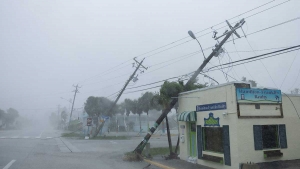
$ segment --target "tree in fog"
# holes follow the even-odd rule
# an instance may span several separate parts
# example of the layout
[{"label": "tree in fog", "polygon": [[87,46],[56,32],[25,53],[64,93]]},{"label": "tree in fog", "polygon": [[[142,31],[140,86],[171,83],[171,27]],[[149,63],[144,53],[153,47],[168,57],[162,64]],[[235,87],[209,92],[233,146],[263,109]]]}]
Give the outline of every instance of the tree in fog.
[{"label": "tree in fog", "polygon": [[64,123],[68,120],[67,119],[68,115],[66,111],[65,110],[61,112],[61,118]]},{"label": "tree in fog", "polygon": [[294,88],[296,89],[291,90],[291,94],[299,94],[299,88]]},{"label": "tree in fog", "polygon": [[9,108],[7,111],[5,122],[6,121],[5,123],[8,125],[10,125],[14,123],[16,119],[19,115],[19,112],[16,110],[12,108]]},{"label": "tree in fog", "polygon": [[5,124],[6,114],[4,110],[0,109],[0,119],[1,123],[0,127],[4,126]]},{"label": "tree in fog", "polygon": [[155,105],[154,107],[152,103],[151,105],[152,98],[153,100],[154,94],[151,92],[147,92],[143,94],[142,95],[139,99],[139,104],[141,105],[141,109],[147,114],[147,127],[149,130],[149,122],[148,117],[149,111],[156,108]]},{"label": "tree in fog", "polygon": [[256,81],[252,80],[247,80],[246,77],[242,77],[242,81],[247,82],[249,82],[250,83],[252,87],[257,87],[257,85]]},{"label": "tree in fog", "polygon": [[[110,116],[110,117],[117,113],[118,109],[118,106],[114,106],[110,113],[111,114],[108,114],[111,107],[112,107],[113,103],[112,101],[104,97],[98,97],[90,96],[87,100],[84,107],[85,110],[90,117],[96,117],[98,118],[104,115],[106,116]],[[105,121],[100,124],[100,123],[97,125],[95,133],[94,132],[93,137],[97,136],[97,135],[104,125],[105,123]]]},{"label": "tree in fog", "polygon": [[130,99],[125,99],[124,104],[125,102],[125,109],[127,114],[129,114],[131,112],[133,114],[138,114],[139,116],[140,132],[141,130],[141,121],[140,117],[143,112],[142,106],[141,103],[141,99],[139,98],[137,99],[132,100]]}]

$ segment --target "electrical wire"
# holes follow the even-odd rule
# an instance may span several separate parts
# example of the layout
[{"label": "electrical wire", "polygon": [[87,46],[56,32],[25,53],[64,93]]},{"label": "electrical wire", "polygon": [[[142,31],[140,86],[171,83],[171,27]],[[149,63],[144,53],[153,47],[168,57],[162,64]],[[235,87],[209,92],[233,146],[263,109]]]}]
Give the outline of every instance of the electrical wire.
[{"label": "electrical wire", "polygon": [[[300,19],[299,17],[292,19],[278,24],[270,26],[271,27],[264,28],[260,30],[247,34],[246,36],[250,36],[251,35],[267,30],[281,25],[286,24],[290,22],[296,21],[296,20]],[[174,61],[174,62],[166,65],[159,68],[146,73],[144,74],[147,74],[163,68],[171,65],[180,61],[179,59],[178,61]],[[212,49],[215,46],[210,46],[212,47],[205,48],[204,50]],[[189,53],[192,54],[188,57],[194,56],[196,53],[194,52],[193,53]],[[226,41],[228,42],[224,42],[227,43],[233,41],[231,40]],[[252,75],[250,73],[250,75],[252,78],[253,79],[254,79]],[[173,60],[174,59],[170,59],[169,61],[173,61]],[[186,56],[186,55],[183,55],[183,57]],[[245,36],[241,36],[241,37],[245,37]],[[168,61],[164,61],[165,63]],[[234,39],[237,40],[239,39]],[[189,55],[188,53],[187,56],[188,55]]]},{"label": "electrical wire", "polygon": [[[264,63],[260,60],[260,64],[261,62],[263,66],[267,72],[269,76],[273,82],[274,85],[278,88],[275,82],[267,68]],[[247,36],[246,38],[245,38],[250,47],[255,55],[256,55],[256,53],[253,48],[249,41],[248,40]]]},{"label": "electrical wire", "polygon": [[[244,66],[246,70],[253,80],[255,80],[255,79],[251,74],[247,67],[246,66],[245,64]],[[234,44],[235,51],[238,53],[236,53],[241,60],[242,58],[238,52],[237,51],[236,45]]]},{"label": "electrical wire", "polygon": [[[297,46],[298,48],[286,51],[284,51],[288,49],[286,49],[283,51],[279,51],[273,52],[266,54],[259,55],[257,56],[251,57],[244,59],[235,61],[230,63],[226,63],[222,65],[222,66],[234,63],[243,62],[241,61],[246,61],[248,62],[245,62],[233,65],[231,66],[235,66],[243,64],[248,63],[259,60],[264,59],[271,57],[272,57],[286,53],[292,52],[298,50],[300,50],[300,45]],[[221,65],[217,65],[217,66],[212,67],[205,70],[204,73],[210,71],[215,71],[219,69],[217,67]],[[257,60],[252,60],[252,59],[256,59]],[[272,56],[267,56],[270,55]],[[249,61],[247,61],[248,59]],[[279,53],[280,52],[282,53]],[[271,55],[272,54],[274,55]],[[264,56],[266,57],[263,57]],[[262,57],[264,58],[261,58]]]},{"label": "electrical wire", "polygon": [[282,93],[286,95],[292,104],[296,112],[296,115],[297,113],[299,120],[300,118],[299,114],[293,102],[287,94],[282,92]]},{"label": "electrical wire", "polygon": [[290,70],[295,60],[297,55],[299,52],[300,51],[296,52],[296,53],[292,62],[291,65],[290,65],[288,70],[287,73],[286,73],[282,83],[281,82],[280,90],[281,88],[284,83],[288,73],[289,73]]},{"label": "electrical wire", "polygon": [[[242,64],[243,64],[267,58],[272,57],[286,53],[298,50],[300,50],[300,45],[296,45],[298,46],[295,46],[288,48],[272,52],[256,56],[247,58],[245,59],[238,60],[233,62],[222,64],[223,65],[221,66],[228,65],[235,63],[238,63],[244,61],[249,61],[247,62],[246,62],[234,65],[231,65],[232,67],[235,66]],[[161,85],[157,86],[156,86],[144,89],[134,91],[124,92],[124,94],[126,94],[138,92],[150,89],[161,87]],[[216,66],[210,68],[206,71],[205,72],[215,71],[220,69],[213,69],[211,68],[216,68],[220,66],[222,65],[216,65]],[[151,83],[142,85],[140,86],[134,87],[136,88],[153,84],[164,81],[165,80],[162,80],[160,81]],[[187,74],[190,74],[196,72],[194,71],[189,73]],[[176,77],[181,77],[182,75],[178,76]],[[257,60],[252,60],[252,59],[256,59]],[[231,77],[230,75],[227,76]],[[272,56],[267,56],[270,55]],[[168,79],[164,79],[166,80]],[[282,53],[279,53],[280,52]],[[272,54],[274,55],[271,55]],[[263,57],[264,56],[266,57]],[[264,58],[261,58],[262,57]]]},{"label": "electrical wire", "polygon": [[300,67],[296,78],[293,84],[289,90],[289,91],[293,88],[297,81],[299,77],[300,73]]},{"label": "electrical wire", "polygon": [[[135,56],[136,58],[153,52],[166,47],[167,46],[174,44],[187,38],[189,38],[189,36],[186,36],[186,37],[176,40],[166,45],[164,45],[162,46],[149,51],[136,56]],[[88,80],[94,77],[96,77],[103,74],[104,73],[108,72],[112,72],[111,70],[115,69],[115,68],[120,66],[130,61],[131,59],[122,62],[122,63],[107,70],[102,72],[102,73],[94,75],[95,76],[90,77],[78,82],[79,83],[83,83]],[[275,1],[276,0],[271,0],[273,1],[270,1],[257,7],[251,9],[245,12],[235,16],[227,20],[229,21],[233,19],[241,16],[245,14],[260,8],[269,4]],[[258,12],[244,18],[249,18],[258,14],[266,11],[281,5],[289,1],[291,0],[289,0],[282,3],[275,5],[271,7]],[[223,24],[225,23],[223,22],[221,22],[212,26],[202,30],[195,33],[196,34],[203,32],[212,28],[213,27]],[[193,40],[190,40],[185,42],[167,49],[168,50],[178,46],[186,43],[191,41]],[[155,53],[156,54],[157,54],[167,50],[165,48],[165,50]],[[202,36],[209,34],[213,32],[210,32],[203,35]],[[154,54],[151,55],[146,57],[148,57],[153,56]],[[227,25],[223,27],[221,28],[223,28],[227,26]],[[198,38],[201,37],[201,36],[196,37]],[[220,27],[219,29],[221,29]]]}]

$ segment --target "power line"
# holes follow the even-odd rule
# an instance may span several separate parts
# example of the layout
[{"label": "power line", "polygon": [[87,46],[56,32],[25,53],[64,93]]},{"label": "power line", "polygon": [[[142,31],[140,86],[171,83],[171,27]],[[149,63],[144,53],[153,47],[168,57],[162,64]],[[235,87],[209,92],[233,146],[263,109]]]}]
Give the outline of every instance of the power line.
[{"label": "power line", "polygon": [[[170,43],[157,48],[144,53],[136,56],[134,57],[139,57],[150,53],[157,50],[161,49],[165,47],[173,44],[188,38],[189,38],[191,37],[187,36],[186,37],[176,40]],[[275,1],[276,0],[271,0],[273,1],[270,1],[257,7],[251,9],[245,12],[235,16],[229,19],[228,20],[228,21],[241,16],[252,11],[267,5]],[[206,28],[202,30],[195,33],[196,34],[203,32],[207,30],[210,30],[211,28],[219,25],[224,24],[224,21],[221,22],[212,26]],[[248,16],[251,17],[253,16]],[[193,40],[188,40],[191,41]],[[209,33],[211,33],[210,31]],[[184,44],[183,42],[182,44]]]},{"label": "power line", "polygon": [[[291,22],[295,21],[299,19],[300,19],[299,17],[292,19],[278,24],[270,26],[271,27],[264,28],[260,30],[247,34],[246,36],[250,36],[251,35],[267,30],[281,25]],[[182,60],[184,59],[179,59],[181,60],[174,61],[174,62],[161,67],[153,70],[146,73],[144,74],[147,74],[163,68],[169,66]],[[195,55],[201,51],[197,51],[197,53],[195,52],[190,53],[190,54],[184,55],[181,57],[185,57],[186,56],[187,58]],[[213,48],[215,46],[212,46],[210,47],[203,49],[206,50]],[[233,41],[231,40],[226,41],[228,42],[224,42],[227,43]],[[173,61],[173,59],[168,60],[171,61]],[[164,61],[165,64],[168,61]],[[245,37],[245,36],[241,36],[241,37]],[[251,74],[250,76],[253,78]],[[179,56],[178,58],[180,58]],[[190,56],[187,56],[188,55]]]},{"label": "power line", "polygon": [[[251,62],[256,61],[258,60],[267,58],[272,57],[283,54],[298,50],[300,50],[300,45],[299,45],[289,48],[281,50],[268,53],[252,57],[251,57],[244,59],[235,61],[228,63],[222,64],[222,66],[231,64],[240,62],[244,61],[248,61],[249,62],[245,62],[233,65],[231,66],[235,66]],[[209,68],[203,72],[206,72],[218,70],[217,67],[221,65],[219,65]],[[252,60],[252,59],[256,59],[257,60]],[[272,56],[267,56],[270,55]],[[279,53],[280,52],[282,53]],[[271,55],[272,54],[274,55]],[[266,57],[263,57],[264,56]],[[261,58],[262,57],[264,58]]]},{"label": "power line", "polygon": [[281,84],[280,89],[282,87],[283,83],[284,83],[288,73],[289,73],[290,70],[295,60],[297,55],[299,52],[299,50],[295,55],[293,60],[286,74],[285,75],[285,76],[282,83]]},{"label": "power line", "polygon": [[[263,66],[267,72],[269,76],[273,82],[273,84],[277,87],[276,83],[275,82],[267,68],[264,63],[260,60],[260,62]],[[247,36],[246,39],[246,40],[252,50],[255,55],[257,54],[255,53],[257,52],[253,51],[254,50],[252,46],[248,40]]]},{"label": "power line", "polygon": [[293,88],[297,81],[299,77],[300,73],[300,67],[297,75],[297,78],[295,80],[293,84],[289,90],[291,90]]},{"label": "power line", "polygon": [[[189,38],[189,36],[186,36],[186,37],[176,40],[170,43],[154,49],[136,56],[134,57],[139,57],[153,52],[166,47],[170,45],[174,44],[187,38]],[[257,7],[251,9],[245,12],[228,19],[228,21],[241,16],[245,14],[260,8],[269,4],[275,1],[276,0],[271,0],[273,1],[270,1]],[[102,74],[110,71],[126,63],[132,59],[129,59],[122,63],[107,70],[101,73],[88,78],[78,82],[79,83],[83,82],[90,79],[94,77],[96,77]],[[264,10],[251,15],[244,18],[249,18],[258,14],[266,11],[281,5],[289,1],[291,0],[289,0],[271,7]],[[161,53],[167,50],[169,50],[176,47],[191,41],[193,40],[189,40],[187,41],[164,50],[151,55],[145,57],[149,57],[159,53]],[[221,22],[212,26],[197,32],[194,34],[197,34],[205,31],[211,29],[211,28],[225,23],[223,22]],[[212,33],[213,32],[208,32],[210,33],[207,33],[196,38]],[[225,26],[223,27],[217,29],[217,30],[222,28],[227,27]]]},{"label": "power line", "polygon": [[[299,18],[295,18],[279,24],[268,27],[249,34],[247,36],[258,33],[259,32],[275,27],[280,25],[285,24],[289,22],[295,21],[296,20],[300,18],[298,17]],[[250,16],[246,17],[247,18],[251,17],[259,13],[261,13],[278,6],[283,4],[284,3],[288,2],[289,0],[284,2],[271,7],[271,8],[266,9]],[[172,63],[159,68],[149,72],[147,73],[151,73],[152,72],[160,69],[175,63],[179,61],[181,60],[179,60],[177,61],[176,61]],[[199,52],[195,52],[189,56],[188,57],[194,56],[194,55]],[[213,47],[208,47],[210,48],[203,49],[206,50],[210,49]],[[203,32],[204,30],[200,31],[195,33],[198,33]],[[186,43],[190,41],[192,40],[190,40],[188,41],[187,41],[183,43],[180,44],[182,44]],[[176,46],[169,48],[170,49],[178,46],[180,45],[176,45]],[[119,65],[121,65],[125,63],[129,61],[127,61]],[[230,40],[225,43],[232,41],[233,40]],[[149,56],[146,57],[154,56],[153,55],[153,54]],[[163,52],[161,51],[157,53],[156,54]],[[267,3],[263,5],[261,6],[263,6],[267,4],[269,3]],[[236,17],[240,16],[241,15],[237,15]],[[219,25],[218,23],[217,25],[213,25],[215,26]],[[169,44],[171,44],[175,43],[173,42],[171,43]],[[205,35],[208,34],[207,32]],[[273,1],[268,2],[270,3],[271,2]],[[231,19],[233,19],[232,17]],[[205,30],[207,30],[206,28]],[[244,37],[243,35],[242,37]],[[165,49],[164,51],[166,51]],[[138,55],[137,57],[139,57]],[[120,77],[119,75],[118,77]]]},{"label": "power line", "polygon": [[[244,66],[246,70],[253,80],[256,80],[254,78],[250,73],[250,72],[246,66],[245,64]],[[239,58],[242,59],[242,58],[237,51],[236,45],[234,44],[235,51],[236,51]]]},{"label": "power line", "polygon": [[[101,75],[103,76],[104,75],[114,72],[114,71],[110,71],[130,61],[132,59],[128,59],[130,60],[127,60],[124,62],[120,64],[118,64],[118,65],[111,68],[100,73],[85,79],[78,82],[79,83],[81,83],[90,79],[98,76]],[[122,67],[120,68],[115,70],[115,71],[121,69],[122,68],[124,68]],[[124,66],[124,67],[128,65],[132,64],[131,63]],[[104,74],[105,73],[107,74]]]},{"label": "power line", "polygon": [[[300,45],[296,45],[298,46],[295,46],[288,48],[272,52],[248,58],[239,60],[232,62],[219,65],[217,65],[208,69],[209,70],[203,72],[208,72],[218,70],[220,69],[213,69],[211,68],[216,68],[222,65],[222,66],[240,62],[250,60],[250,61],[242,63],[241,64],[249,63],[250,62],[256,61],[258,60],[267,58],[272,57],[286,53],[291,52],[296,50],[300,50]],[[161,85],[157,86],[156,86],[144,89],[133,91],[123,93],[126,94],[138,92],[142,91],[159,87],[161,87]],[[136,88],[153,84],[167,80],[172,78],[168,78],[168,79],[163,80],[147,84],[145,84],[140,86],[134,87]],[[232,67],[234,66],[241,65],[239,64],[235,64],[237,65],[231,65]],[[234,79],[238,81],[238,80],[234,78],[227,74],[229,76]],[[187,74],[194,73],[192,72],[191,72]],[[257,60],[252,60],[252,59],[256,59]],[[180,77],[181,76],[177,76],[178,79],[178,77]],[[271,56],[267,56],[269,55],[271,55]],[[265,57],[262,56],[266,56],[267,57]],[[177,77],[173,77],[174,78],[176,78]],[[275,54],[273,55],[270,54]],[[279,53],[280,52],[282,53]]]}]

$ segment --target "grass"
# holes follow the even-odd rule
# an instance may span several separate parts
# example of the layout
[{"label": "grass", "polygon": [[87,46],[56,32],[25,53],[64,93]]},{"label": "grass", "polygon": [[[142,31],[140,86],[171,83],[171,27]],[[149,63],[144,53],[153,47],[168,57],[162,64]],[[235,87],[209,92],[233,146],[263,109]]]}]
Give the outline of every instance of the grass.
[{"label": "grass", "polygon": [[90,138],[90,139],[95,140],[126,140],[130,138],[126,136],[117,136],[119,137],[113,136],[98,136],[94,138]]},{"label": "grass", "polygon": [[[119,137],[113,136],[98,136],[94,138],[90,138],[90,140],[126,140],[130,138],[126,136],[117,136]],[[78,133],[73,132],[71,133],[62,133],[61,136],[62,137],[76,138],[80,139],[84,139],[84,136],[83,135]]]},{"label": "grass", "polygon": [[63,133],[62,132],[61,137],[80,137],[81,139],[82,135],[74,132],[71,133]]},{"label": "grass", "polygon": [[[171,152],[169,152],[169,147],[158,147],[156,148],[150,148],[150,154],[151,156],[162,155],[167,155]],[[176,146],[174,146],[173,145],[172,150],[175,151]],[[146,152],[144,148],[143,155],[145,155],[145,151]],[[179,154],[179,148],[177,153]]]}]

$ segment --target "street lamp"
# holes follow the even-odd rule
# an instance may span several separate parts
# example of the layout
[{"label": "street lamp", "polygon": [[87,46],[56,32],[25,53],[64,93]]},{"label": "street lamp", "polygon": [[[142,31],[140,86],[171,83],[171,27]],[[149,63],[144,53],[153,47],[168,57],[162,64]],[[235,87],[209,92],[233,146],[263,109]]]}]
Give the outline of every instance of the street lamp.
[{"label": "street lamp", "polygon": [[197,38],[196,37],[190,29],[188,32],[188,33],[191,37],[197,41],[200,46],[202,52],[204,57],[205,60],[206,58],[201,45]]}]

